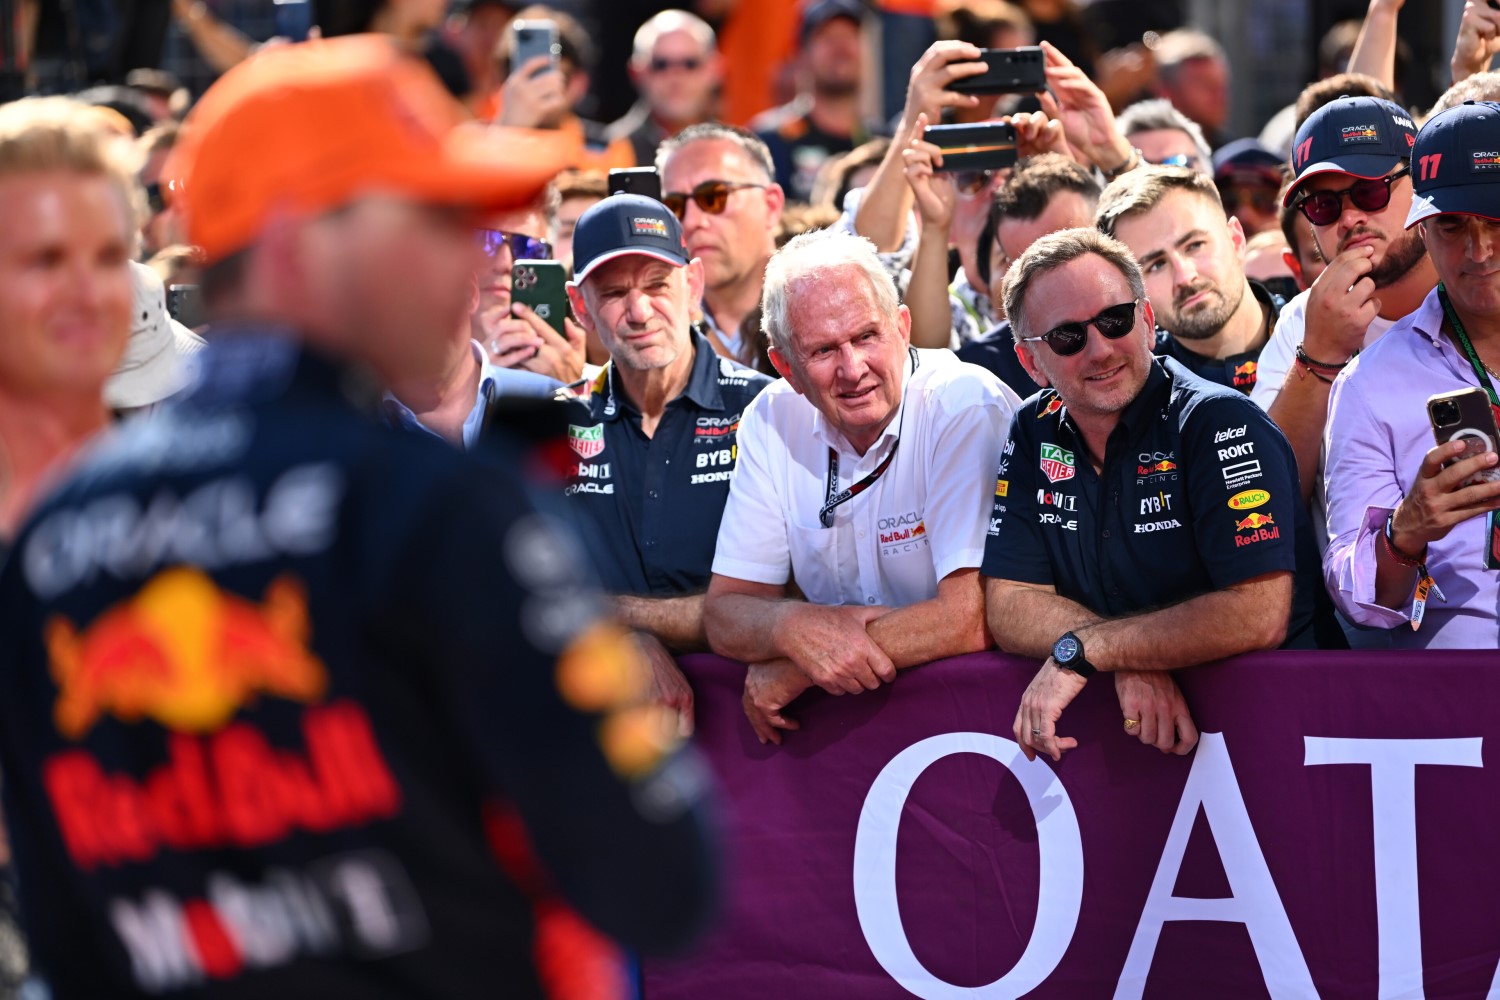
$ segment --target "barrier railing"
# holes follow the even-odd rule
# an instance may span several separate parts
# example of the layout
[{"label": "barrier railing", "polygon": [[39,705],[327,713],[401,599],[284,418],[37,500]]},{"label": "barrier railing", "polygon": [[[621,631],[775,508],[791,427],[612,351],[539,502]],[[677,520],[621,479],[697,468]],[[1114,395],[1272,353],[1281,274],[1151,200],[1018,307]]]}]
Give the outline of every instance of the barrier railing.
[{"label": "barrier railing", "polygon": [[1015,708],[1036,664],[991,653],[926,664],[876,692],[834,698],[815,691],[793,707],[804,725],[778,748],[758,745],[740,709],[743,666],[709,656],[685,658],[697,699],[697,739],[724,789],[728,870],[725,920],[692,957],[645,967],[649,1000],[802,998],[1197,997],[1500,997],[1500,765],[1490,753],[1500,735],[1500,652],[1259,654],[1176,674],[1204,736],[1190,757],[1165,756],[1125,733],[1110,677],[1099,674],[1066,712],[1058,729],[1080,741],[1059,763],[1025,760],[1010,737]]}]

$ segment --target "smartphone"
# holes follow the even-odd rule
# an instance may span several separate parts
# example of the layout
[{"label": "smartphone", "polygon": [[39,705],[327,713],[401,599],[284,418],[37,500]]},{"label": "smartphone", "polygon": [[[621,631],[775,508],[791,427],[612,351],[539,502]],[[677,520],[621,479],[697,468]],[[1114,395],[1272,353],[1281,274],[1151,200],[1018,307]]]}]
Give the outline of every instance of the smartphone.
[{"label": "smartphone", "polygon": [[566,336],[563,319],[568,315],[567,278],[565,266],[559,261],[523,259],[515,261],[512,268],[511,300],[526,304],[561,335]]},{"label": "smartphone", "polygon": [[929,126],[924,133],[924,140],[938,146],[943,152],[942,172],[975,171],[1002,169],[1014,165],[1017,158],[1015,129],[1010,124],[992,122],[988,123]]},{"label": "smartphone", "polygon": [[204,318],[198,285],[178,285],[168,286],[166,299],[167,309],[171,317],[190,329],[195,329],[203,325]]},{"label": "smartphone", "polygon": [[[561,53],[557,24],[547,19],[512,20],[513,50],[512,71],[517,70],[538,56],[548,56],[551,70],[557,68]],[[533,75],[548,71],[544,69]]]},{"label": "smartphone", "polygon": [[609,170],[608,179],[608,193],[612,195],[623,193],[642,195],[660,201],[662,193],[659,175],[654,167],[639,167],[635,168],[617,168]]},{"label": "smartphone", "polygon": [[1010,49],[983,49],[979,60],[988,64],[986,72],[950,82],[947,89],[954,92],[972,94],[1033,93],[1046,90],[1045,57],[1039,45]]},{"label": "smartphone", "polygon": [[[1453,461],[1460,461],[1496,450],[1500,440],[1500,432],[1497,428],[1496,418],[1487,394],[1481,388],[1473,387],[1435,395],[1429,398],[1427,406],[1436,441],[1440,445],[1460,439],[1465,445],[1465,451]],[[1500,481],[1500,466],[1480,471],[1463,485]]]}]

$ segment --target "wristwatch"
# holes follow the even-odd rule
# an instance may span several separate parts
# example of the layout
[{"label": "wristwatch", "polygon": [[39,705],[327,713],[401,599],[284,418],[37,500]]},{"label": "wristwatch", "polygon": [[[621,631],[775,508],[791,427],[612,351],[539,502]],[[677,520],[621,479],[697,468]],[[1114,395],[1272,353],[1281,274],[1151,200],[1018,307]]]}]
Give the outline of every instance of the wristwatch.
[{"label": "wristwatch", "polygon": [[1086,660],[1081,640],[1070,630],[1062,635],[1054,644],[1052,650],[1052,657],[1059,667],[1073,672],[1086,679],[1096,673],[1096,668]]}]

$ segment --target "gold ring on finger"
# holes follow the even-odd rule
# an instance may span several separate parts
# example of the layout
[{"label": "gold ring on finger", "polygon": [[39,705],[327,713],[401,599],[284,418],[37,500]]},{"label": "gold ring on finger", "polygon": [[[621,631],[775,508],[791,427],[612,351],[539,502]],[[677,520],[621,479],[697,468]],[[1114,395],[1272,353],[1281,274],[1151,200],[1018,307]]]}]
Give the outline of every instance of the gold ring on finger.
[{"label": "gold ring on finger", "polygon": [[1127,718],[1124,721],[1124,726],[1125,730],[1130,731],[1139,726],[1139,720]]}]

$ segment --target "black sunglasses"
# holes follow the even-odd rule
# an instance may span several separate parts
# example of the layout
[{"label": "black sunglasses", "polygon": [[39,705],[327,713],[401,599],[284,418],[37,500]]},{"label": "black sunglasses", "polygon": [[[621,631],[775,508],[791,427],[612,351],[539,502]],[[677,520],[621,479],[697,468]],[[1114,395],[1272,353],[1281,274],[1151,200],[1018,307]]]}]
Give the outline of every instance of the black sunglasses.
[{"label": "black sunglasses", "polygon": [[675,60],[657,57],[653,57],[649,62],[649,70],[653,73],[660,73],[673,69],[679,69],[689,72],[695,72],[703,66],[703,60],[697,57],[689,57]]},{"label": "black sunglasses", "polygon": [[1040,336],[1023,338],[1023,341],[1044,341],[1055,355],[1066,357],[1079,353],[1087,342],[1088,326],[1093,325],[1105,339],[1119,339],[1131,331],[1135,324],[1135,317],[1139,299],[1128,302],[1110,306],[1089,320],[1061,324]]},{"label": "black sunglasses", "polygon": [[1391,186],[1395,180],[1410,174],[1409,165],[1383,177],[1359,180],[1348,188],[1308,193],[1294,205],[1314,226],[1330,226],[1338,220],[1343,210],[1343,199],[1346,195],[1355,208],[1367,213],[1377,212],[1386,208],[1391,198]]},{"label": "black sunglasses", "polygon": [[488,258],[495,259],[503,248],[509,249],[512,260],[524,260],[552,259],[552,246],[544,240],[521,234],[492,229],[478,229],[476,233],[476,238],[482,250]]},{"label": "black sunglasses", "polygon": [[663,194],[661,201],[681,220],[684,219],[689,198],[703,212],[713,215],[721,214],[725,211],[730,194],[734,191],[745,188],[766,188],[766,184],[717,180],[711,180],[700,183],[689,193],[677,192]]},{"label": "black sunglasses", "polygon": [[1226,212],[1231,212],[1243,205],[1249,205],[1257,212],[1268,215],[1276,213],[1276,187],[1255,187],[1232,183],[1217,185]]}]

